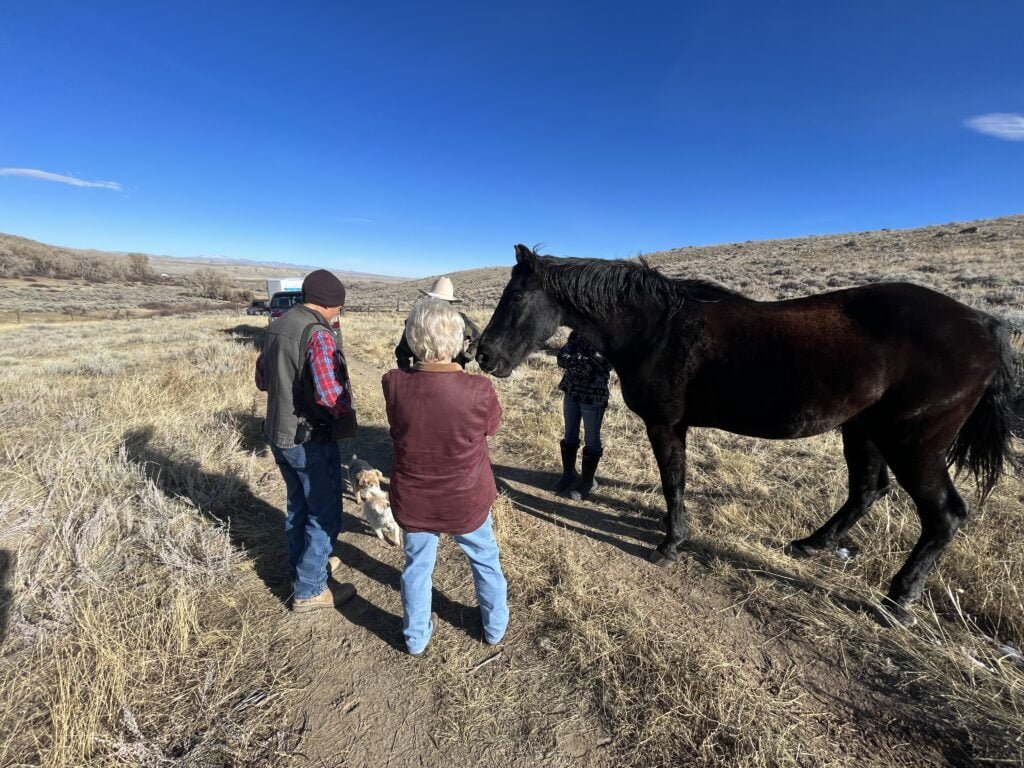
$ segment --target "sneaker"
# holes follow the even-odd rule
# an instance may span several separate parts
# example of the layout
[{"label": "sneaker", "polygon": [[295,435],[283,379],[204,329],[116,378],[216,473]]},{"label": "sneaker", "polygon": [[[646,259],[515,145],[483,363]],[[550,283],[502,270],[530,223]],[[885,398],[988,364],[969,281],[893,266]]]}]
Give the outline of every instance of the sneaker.
[{"label": "sneaker", "polygon": [[342,566],[342,562],[340,558],[332,555],[328,559],[327,569],[329,577],[336,577],[336,574],[340,572]]},{"label": "sneaker", "polygon": [[[433,637],[433,633],[436,632],[438,621],[438,615],[436,612],[432,612],[430,618],[430,625],[432,630],[431,635],[431,640]],[[429,639],[428,644],[421,650],[415,653],[410,651],[410,655],[415,658],[420,658],[424,656],[429,646]]]},{"label": "sneaker", "polygon": [[337,608],[351,600],[357,594],[354,585],[342,584],[329,585],[320,594],[308,599],[294,599],[292,609],[293,613],[301,613],[324,609]]}]

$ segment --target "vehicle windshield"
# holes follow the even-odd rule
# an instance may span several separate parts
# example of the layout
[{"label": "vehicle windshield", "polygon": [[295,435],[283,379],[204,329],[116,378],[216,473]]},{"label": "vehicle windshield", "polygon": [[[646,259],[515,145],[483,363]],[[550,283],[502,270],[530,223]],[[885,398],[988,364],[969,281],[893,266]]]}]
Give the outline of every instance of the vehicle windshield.
[{"label": "vehicle windshield", "polygon": [[301,292],[288,292],[275,294],[271,301],[270,307],[274,309],[290,308],[293,305],[301,302]]}]

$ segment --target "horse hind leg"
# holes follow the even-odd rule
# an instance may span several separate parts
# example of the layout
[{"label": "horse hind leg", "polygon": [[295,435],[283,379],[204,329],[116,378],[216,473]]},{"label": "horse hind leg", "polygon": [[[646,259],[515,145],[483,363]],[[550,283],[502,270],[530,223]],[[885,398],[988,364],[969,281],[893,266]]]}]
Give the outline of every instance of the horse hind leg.
[{"label": "horse hind leg", "polygon": [[938,559],[948,546],[967,517],[968,507],[950,479],[945,463],[941,458],[933,458],[923,466],[899,472],[893,467],[899,481],[912,497],[917,508],[921,526],[919,539],[902,567],[893,578],[882,606],[885,611],[879,617],[884,624],[891,624],[890,616],[905,626],[911,626],[915,620],[908,607],[919,598]]},{"label": "horse hind leg", "polygon": [[792,541],[786,548],[789,554],[796,557],[807,557],[819,550],[836,551],[842,538],[867,512],[872,504],[889,490],[889,479],[885,460],[876,445],[860,430],[846,425],[843,429],[844,453],[848,469],[848,498],[836,513],[823,525],[808,537]]}]

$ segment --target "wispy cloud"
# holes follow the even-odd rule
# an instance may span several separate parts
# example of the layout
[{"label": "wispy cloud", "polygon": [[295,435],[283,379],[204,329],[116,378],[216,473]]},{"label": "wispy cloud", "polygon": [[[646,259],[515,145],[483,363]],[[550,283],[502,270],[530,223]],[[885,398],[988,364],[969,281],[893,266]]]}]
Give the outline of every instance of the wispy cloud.
[{"label": "wispy cloud", "polygon": [[1024,115],[1012,113],[989,113],[970,118],[965,123],[969,128],[983,134],[1006,140],[1017,141],[1024,141]]},{"label": "wispy cloud", "polygon": [[13,168],[0,168],[0,176],[20,176],[67,184],[72,186],[111,189],[118,191],[122,190],[122,185],[112,181],[88,181],[69,176],[57,174],[35,169]]}]

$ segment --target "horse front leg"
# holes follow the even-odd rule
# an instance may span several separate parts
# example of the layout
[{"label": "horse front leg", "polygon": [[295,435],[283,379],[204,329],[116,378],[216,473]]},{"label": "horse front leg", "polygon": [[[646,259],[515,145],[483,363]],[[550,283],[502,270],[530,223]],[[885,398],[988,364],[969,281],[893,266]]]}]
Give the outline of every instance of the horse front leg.
[{"label": "horse front leg", "polygon": [[688,538],[688,528],[683,497],[685,486],[686,432],[685,426],[677,429],[670,426],[647,424],[647,432],[658,463],[667,509],[665,521],[668,534],[663,542],[647,556],[649,561],[660,566],[668,566],[676,560],[678,547]]}]

